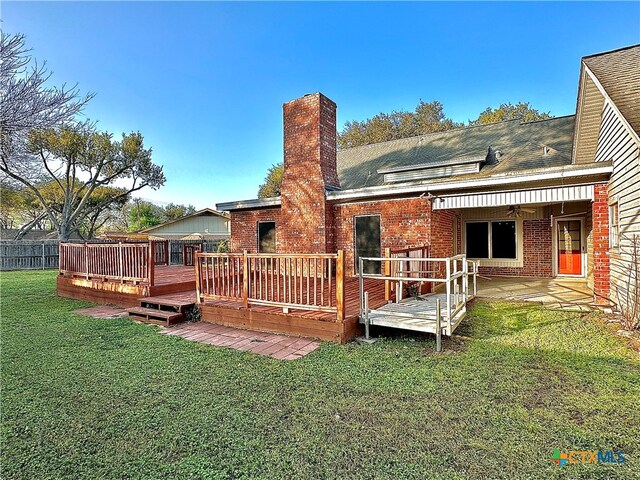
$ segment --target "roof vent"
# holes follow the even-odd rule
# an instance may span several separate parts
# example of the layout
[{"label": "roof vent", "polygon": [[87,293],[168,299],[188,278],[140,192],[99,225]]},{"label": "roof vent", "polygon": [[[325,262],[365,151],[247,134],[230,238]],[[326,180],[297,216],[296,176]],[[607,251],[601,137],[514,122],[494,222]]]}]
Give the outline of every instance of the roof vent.
[{"label": "roof vent", "polygon": [[549,156],[551,152],[551,149],[549,147],[545,146],[543,146],[543,156]]}]

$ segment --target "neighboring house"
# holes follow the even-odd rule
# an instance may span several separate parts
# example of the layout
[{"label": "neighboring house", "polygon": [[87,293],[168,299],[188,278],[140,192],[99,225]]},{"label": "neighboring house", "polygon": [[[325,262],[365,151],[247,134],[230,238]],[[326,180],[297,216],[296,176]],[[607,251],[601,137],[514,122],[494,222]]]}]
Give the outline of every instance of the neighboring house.
[{"label": "neighboring house", "polygon": [[209,208],[205,208],[192,214],[161,224],[145,229],[139,232],[158,239],[175,240],[183,239],[192,240],[218,240],[230,238],[230,217],[226,214]]},{"label": "neighboring house", "polygon": [[586,279],[598,303],[606,303],[626,285],[625,278],[630,270],[629,241],[631,234],[640,234],[640,180],[638,160],[640,117],[640,45],[583,58],[576,115],[526,123],[517,120],[459,129],[337,151],[336,146],[336,104],[319,92],[284,104],[284,171],[281,197],[221,203],[216,208],[231,212],[231,251],[295,253],[319,253],[345,250],[348,274],[356,274],[358,256],[380,256],[383,249],[430,245],[432,257],[446,257],[461,253],[480,261],[480,273],[492,275],[544,277],[566,276]]}]

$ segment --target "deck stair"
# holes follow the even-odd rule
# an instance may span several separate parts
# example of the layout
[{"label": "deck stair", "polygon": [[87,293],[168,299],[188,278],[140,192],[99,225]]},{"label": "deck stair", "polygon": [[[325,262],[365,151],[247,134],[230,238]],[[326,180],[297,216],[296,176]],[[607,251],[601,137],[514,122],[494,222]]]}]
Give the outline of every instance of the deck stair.
[{"label": "deck stair", "polygon": [[162,297],[148,297],[140,299],[140,306],[127,309],[130,318],[147,323],[160,325],[168,327],[186,320],[186,312],[195,306],[195,299]]}]

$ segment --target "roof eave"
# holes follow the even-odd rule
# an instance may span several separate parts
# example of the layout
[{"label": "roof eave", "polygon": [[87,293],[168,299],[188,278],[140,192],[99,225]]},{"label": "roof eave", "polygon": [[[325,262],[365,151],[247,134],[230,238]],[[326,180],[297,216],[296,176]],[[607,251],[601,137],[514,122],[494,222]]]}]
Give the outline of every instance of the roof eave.
[{"label": "roof eave", "polygon": [[515,185],[537,181],[554,180],[565,180],[581,177],[596,178],[610,175],[614,168],[608,161],[607,164],[596,167],[590,167],[575,169],[568,169],[564,167],[554,172],[545,171],[520,175],[498,176],[460,181],[445,182],[432,184],[424,182],[419,184],[391,185],[368,187],[327,193],[327,200],[336,201],[364,198],[378,197],[416,193],[425,193],[458,189],[471,189],[485,187]]},{"label": "roof eave", "polygon": [[225,211],[230,211],[248,209],[253,209],[273,207],[279,207],[281,204],[281,197],[270,197],[272,198],[253,199],[229,202],[225,202],[216,204],[217,209]]}]

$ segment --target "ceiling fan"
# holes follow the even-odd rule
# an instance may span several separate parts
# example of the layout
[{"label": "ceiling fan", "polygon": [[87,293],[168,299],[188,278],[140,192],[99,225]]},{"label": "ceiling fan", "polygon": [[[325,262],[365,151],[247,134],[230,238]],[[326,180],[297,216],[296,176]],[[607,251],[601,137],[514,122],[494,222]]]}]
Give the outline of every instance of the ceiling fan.
[{"label": "ceiling fan", "polygon": [[535,213],[535,208],[522,207],[519,205],[512,205],[508,207],[507,212],[507,216],[512,217],[521,217],[523,212],[526,213]]}]

